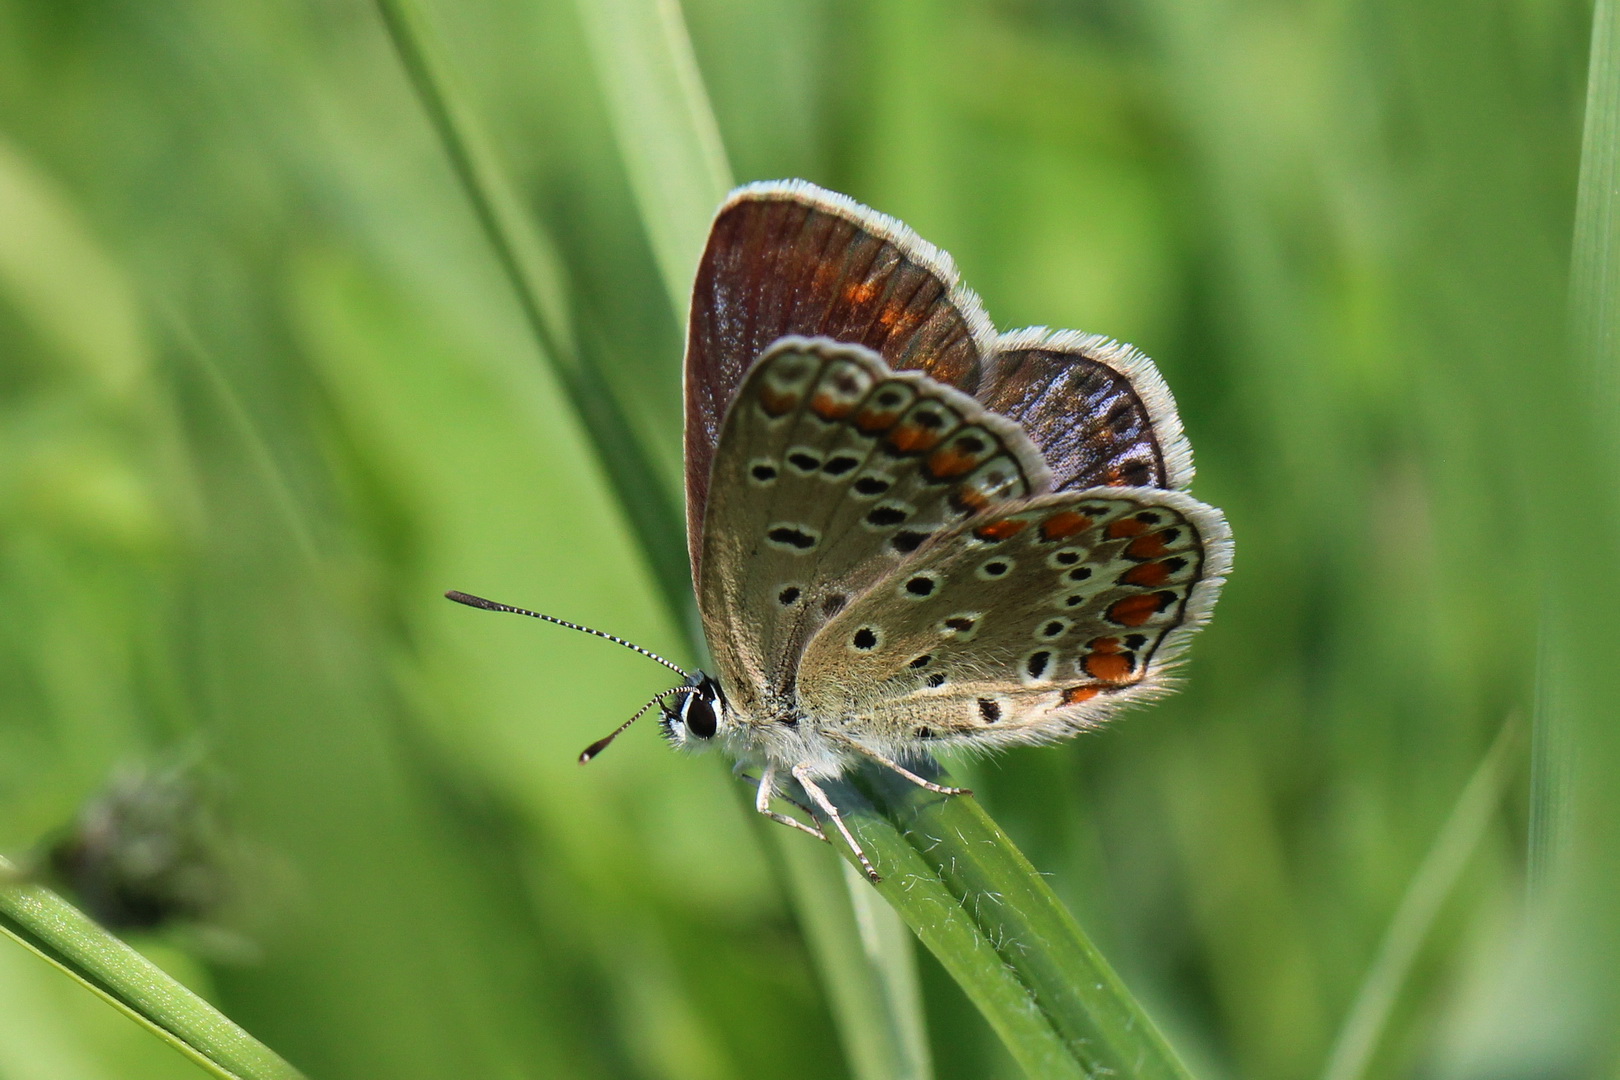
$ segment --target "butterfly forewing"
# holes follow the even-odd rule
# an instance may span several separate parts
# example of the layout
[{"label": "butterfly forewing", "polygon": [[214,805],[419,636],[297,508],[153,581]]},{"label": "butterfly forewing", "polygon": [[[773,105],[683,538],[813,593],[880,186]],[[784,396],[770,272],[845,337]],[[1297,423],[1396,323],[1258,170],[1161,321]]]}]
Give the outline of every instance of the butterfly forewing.
[{"label": "butterfly forewing", "polygon": [[1045,465],[1015,425],[986,411],[969,397],[915,372],[892,372],[867,348],[817,339],[788,338],[770,348],[744,380],[722,428],[704,529],[699,594],[707,638],[733,702],[745,713],[759,711],[760,698],[791,693],[804,644],[821,625],[935,538],[1000,505],[1046,489]]},{"label": "butterfly forewing", "polygon": [[1229,535],[1220,513],[1181,493],[1144,488],[1104,488],[1048,495],[1001,507],[940,537],[852,602],[810,640],[801,666],[797,692],[807,714],[841,719],[845,735],[902,754],[922,740],[962,741],[984,746],[1055,739],[1099,722],[1111,708],[1160,685],[1163,672],[1212,605],[1229,561]]},{"label": "butterfly forewing", "polygon": [[688,524],[693,536],[703,520],[713,457],[726,410],[750,366],[775,340],[788,335],[822,336],[869,347],[893,369],[917,369],[970,395],[979,388],[995,334],[975,295],[960,286],[951,260],[901,224],[841,196],[799,181],[750,185],[735,192],[716,216],[696,279],[688,333],[686,372]]}]

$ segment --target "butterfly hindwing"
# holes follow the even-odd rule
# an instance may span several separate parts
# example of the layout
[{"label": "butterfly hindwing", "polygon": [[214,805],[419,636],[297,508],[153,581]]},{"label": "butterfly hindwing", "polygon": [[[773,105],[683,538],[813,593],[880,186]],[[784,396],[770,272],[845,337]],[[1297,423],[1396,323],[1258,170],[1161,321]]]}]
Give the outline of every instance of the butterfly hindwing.
[{"label": "butterfly hindwing", "polygon": [[757,709],[760,699],[792,693],[804,644],[828,619],[935,538],[1006,503],[1046,490],[1047,474],[1040,457],[1015,425],[986,411],[972,399],[917,372],[892,372],[870,349],[820,339],[786,338],[770,348],[744,379],[722,427],[704,523],[698,594],[707,639],[728,691],[744,713]]},{"label": "butterfly hindwing", "polygon": [[939,537],[855,600],[817,632],[806,648],[797,686],[808,715],[842,719],[843,733],[875,748],[903,756],[925,740],[982,747],[1048,741],[1100,723],[1114,707],[1163,687],[1162,674],[1210,611],[1230,562],[1229,534],[1222,514],[1182,493],[1148,488],[1100,488],[1046,495],[1006,506]]},{"label": "butterfly hindwing", "polygon": [[1078,490],[1101,486],[1127,486],[1184,489],[1192,479],[1192,458],[1170,391],[1149,359],[1129,346],[1096,336],[1075,332],[1034,329],[1007,333],[998,338],[993,366],[994,375],[977,395],[988,408],[1020,424],[1041,452],[1053,475],[1053,490]]}]

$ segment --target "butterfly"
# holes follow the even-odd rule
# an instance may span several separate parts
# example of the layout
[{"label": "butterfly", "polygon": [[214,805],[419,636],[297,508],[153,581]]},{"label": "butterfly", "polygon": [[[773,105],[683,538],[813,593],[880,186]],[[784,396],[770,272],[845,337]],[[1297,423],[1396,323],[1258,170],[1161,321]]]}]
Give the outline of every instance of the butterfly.
[{"label": "butterfly", "polygon": [[[941,795],[963,795],[914,771],[936,749],[988,750],[1054,741],[1097,727],[1121,707],[1165,692],[1168,672],[1211,612],[1231,563],[1231,536],[1223,514],[1186,493],[1194,467],[1171,394],[1148,357],[1106,338],[1037,328],[999,334],[947,256],[900,223],[838,194],[798,180],[750,184],[732,193],[716,215],[695,281],[684,369],[686,512],[693,583],[714,673],[690,672],[610,634],[456,592],[452,600],[535,616],[635,647],[686,677],[580,756],[586,762],[655,703],[668,740],[685,749],[721,746],[743,770],[757,771],[756,809],[774,820],[827,840],[823,820],[837,829],[873,882],[881,879],[822,785],[867,760]],[[806,811],[809,822],[773,808],[779,796]]]}]

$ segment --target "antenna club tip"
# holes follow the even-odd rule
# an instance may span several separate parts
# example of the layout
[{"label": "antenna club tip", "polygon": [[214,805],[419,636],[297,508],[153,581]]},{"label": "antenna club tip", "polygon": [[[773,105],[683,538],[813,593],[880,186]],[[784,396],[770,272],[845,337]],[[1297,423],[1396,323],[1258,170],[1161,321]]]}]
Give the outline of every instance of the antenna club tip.
[{"label": "antenna club tip", "polygon": [[496,606],[490,601],[461,591],[452,589],[447,591],[443,594],[446,599],[469,606],[486,609],[492,609]]}]

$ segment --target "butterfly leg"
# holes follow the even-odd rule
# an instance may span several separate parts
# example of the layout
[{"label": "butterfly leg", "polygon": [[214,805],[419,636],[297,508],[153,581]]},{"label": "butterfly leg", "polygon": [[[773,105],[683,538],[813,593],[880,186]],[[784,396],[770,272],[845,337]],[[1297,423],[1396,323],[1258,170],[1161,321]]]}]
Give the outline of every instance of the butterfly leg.
[{"label": "butterfly leg", "polygon": [[[828,839],[820,829],[804,823],[792,817],[770,809],[769,802],[774,793],[776,776],[775,766],[767,766],[759,780],[754,782],[749,776],[743,778],[756,783],[756,808],[759,813],[779,823],[793,827],[824,841]],[[789,799],[795,805],[813,817],[813,813],[809,808]]]},{"label": "butterfly leg", "polygon": [[824,792],[808,775],[808,765],[797,765],[791,770],[794,777],[809,797],[824,811],[856,856],[869,879],[875,884],[882,880],[872,865],[863,849],[845,823],[839,811]]},{"label": "butterfly leg", "polygon": [[[795,798],[788,798],[776,789],[776,767],[768,765],[759,780],[747,774],[747,763],[740,761],[731,768],[731,775],[745,780],[756,789],[768,792],[765,799],[775,798],[790,803],[814,818],[816,813]],[[771,816],[759,800],[755,800],[754,807],[768,818]]]},{"label": "butterfly leg", "polygon": [[907,780],[931,792],[947,795],[972,795],[971,789],[939,785],[928,780],[911,771],[884,755],[851,739],[842,739],[840,744],[892,770]]}]

